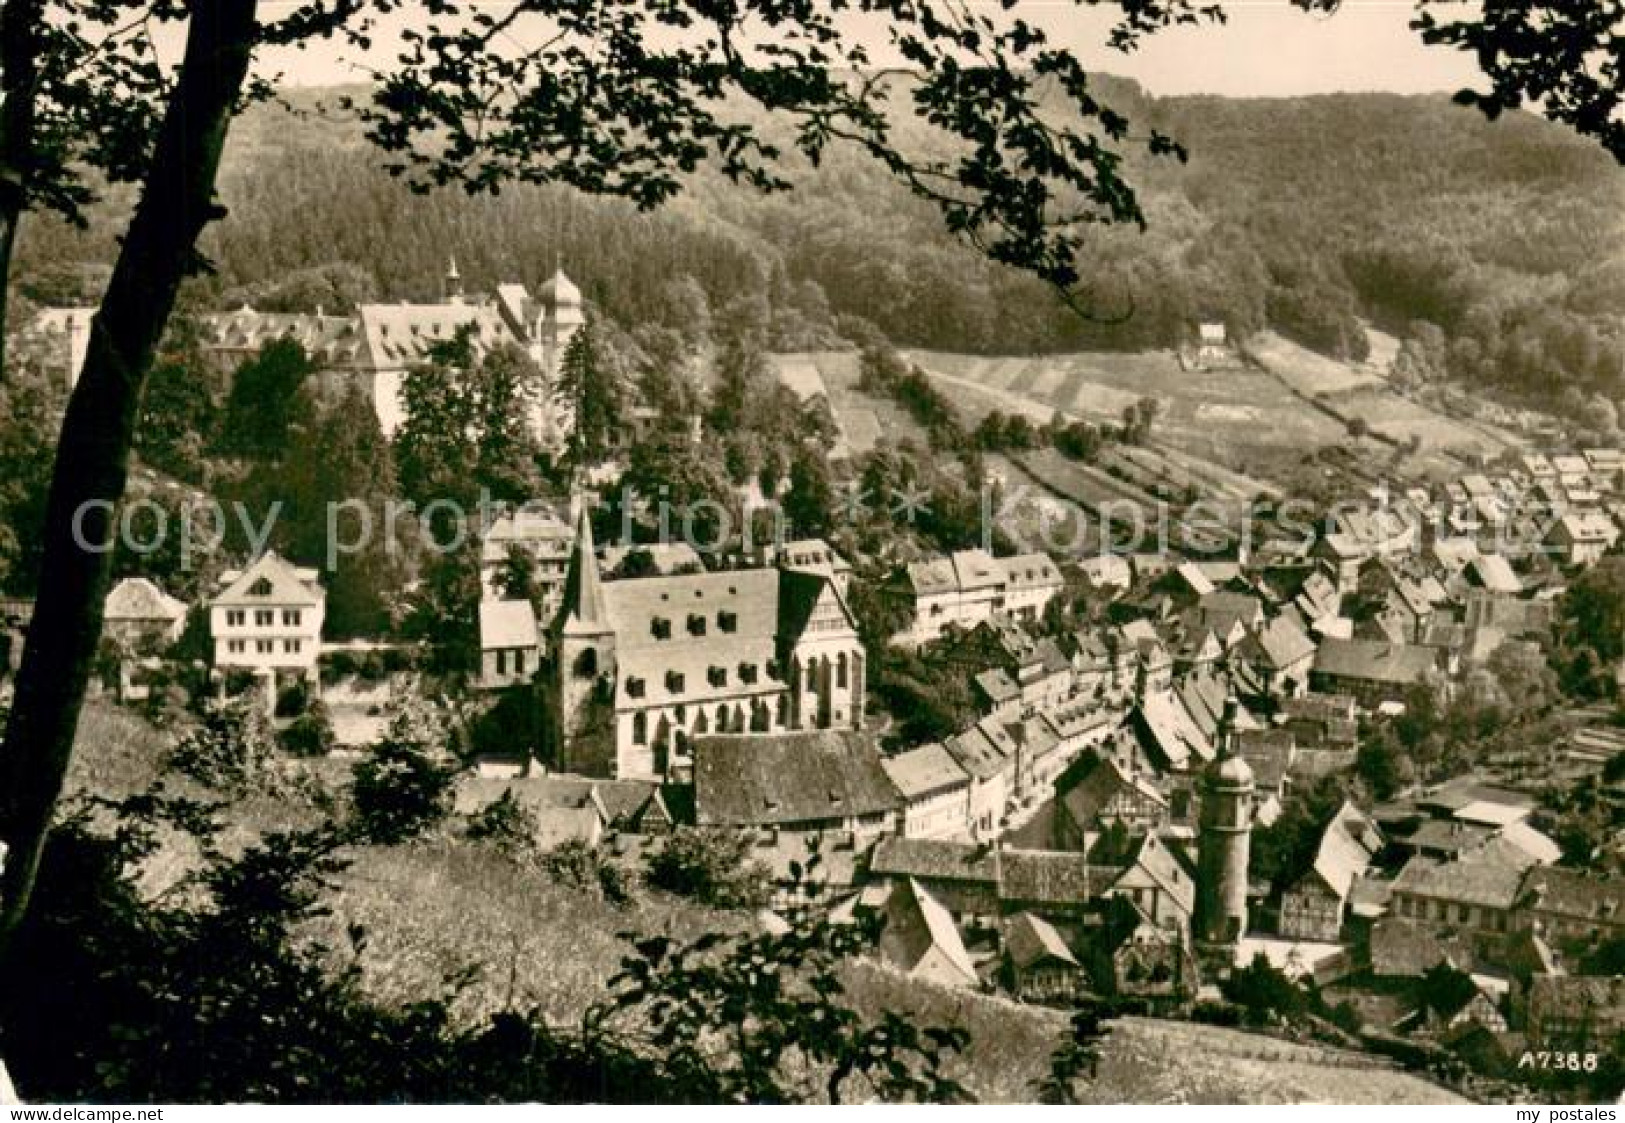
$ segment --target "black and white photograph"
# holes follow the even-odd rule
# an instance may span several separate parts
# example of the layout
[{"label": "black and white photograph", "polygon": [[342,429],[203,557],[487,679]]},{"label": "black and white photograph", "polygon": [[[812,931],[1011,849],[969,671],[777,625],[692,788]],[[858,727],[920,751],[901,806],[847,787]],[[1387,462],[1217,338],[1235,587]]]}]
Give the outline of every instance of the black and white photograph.
[{"label": "black and white photograph", "polygon": [[506,1103],[597,1115],[608,1105],[1083,1105],[1108,1117],[1271,1105],[1388,1105],[1607,1123],[1625,1106],[1625,0],[0,0],[0,1117],[80,1123],[160,1123],[195,1108],[446,1105],[457,1120]]}]

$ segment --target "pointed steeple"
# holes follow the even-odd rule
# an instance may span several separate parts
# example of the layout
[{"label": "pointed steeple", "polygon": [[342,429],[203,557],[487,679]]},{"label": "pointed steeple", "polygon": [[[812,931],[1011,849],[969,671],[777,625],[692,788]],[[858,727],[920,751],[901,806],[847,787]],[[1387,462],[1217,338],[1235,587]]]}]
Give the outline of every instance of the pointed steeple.
[{"label": "pointed steeple", "polygon": [[611,631],[596,558],[590,518],[590,505],[583,503],[577,516],[575,545],[567,573],[563,599],[563,631],[565,635],[601,635]]}]

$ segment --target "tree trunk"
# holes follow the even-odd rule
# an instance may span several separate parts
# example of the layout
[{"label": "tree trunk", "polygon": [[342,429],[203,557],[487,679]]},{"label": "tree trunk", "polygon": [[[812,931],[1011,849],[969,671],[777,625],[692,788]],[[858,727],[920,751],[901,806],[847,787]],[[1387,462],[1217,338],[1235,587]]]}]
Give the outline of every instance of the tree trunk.
[{"label": "tree trunk", "polygon": [[111,507],[123,496],[134,421],[144,380],[181,284],[196,262],[196,241],[207,223],[222,213],[214,200],[215,179],[228,128],[245,80],[256,36],[256,0],[194,0],[182,64],[152,156],[140,201],[127,230],[113,274],[92,325],[88,352],[63,422],[47,509],[40,579],[0,764],[0,838],[8,847],[0,880],[0,948],[14,931],[27,907],[44,842],[71,754],[84,694],[101,631],[111,560],[110,551],[84,548],[111,542],[116,526]]},{"label": "tree trunk", "polygon": [[43,18],[43,0],[7,0],[0,8],[0,117],[0,391],[5,387],[5,339],[9,327],[9,278],[18,225],[27,206],[28,183],[35,159],[35,127],[38,93],[38,29]]}]

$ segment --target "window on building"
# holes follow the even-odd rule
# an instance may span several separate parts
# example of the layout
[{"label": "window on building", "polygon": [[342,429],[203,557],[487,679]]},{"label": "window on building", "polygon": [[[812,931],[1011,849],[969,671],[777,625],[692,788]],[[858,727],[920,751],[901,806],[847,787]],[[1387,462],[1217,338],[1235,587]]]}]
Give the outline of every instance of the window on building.
[{"label": "window on building", "polygon": [[705,636],[707,631],[707,619],[703,614],[693,613],[687,617],[687,629],[692,636]]},{"label": "window on building", "polygon": [[848,685],[848,675],[847,654],[843,652],[838,655],[837,664],[837,679],[836,684],[838,689],[845,689]]},{"label": "window on building", "polygon": [[255,610],[255,622],[256,626],[264,627],[273,626],[275,619],[275,613],[271,610]]},{"label": "window on building", "polygon": [[628,696],[634,698],[643,698],[646,693],[646,683],[643,678],[632,676],[626,680],[625,688]]},{"label": "window on building", "polygon": [[499,675],[507,675],[507,652],[504,648],[496,651],[496,673]]},{"label": "window on building", "polygon": [[651,621],[651,635],[658,640],[671,639],[671,621],[663,617],[654,617]]},{"label": "window on building", "polygon": [[513,669],[515,674],[524,674],[526,669],[526,661],[525,652],[521,649],[513,652]]},{"label": "window on building", "polygon": [[729,610],[724,610],[718,612],[717,621],[719,630],[725,633],[733,633],[737,631],[737,613]]},{"label": "window on building", "polygon": [[297,654],[301,652],[302,648],[302,641],[294,639],[284,640],[284,652],[290,654]]},{"label": "window on building", "polygon": [[242,640],[232,640],[228,642],[228,652],[242,654],[246,649],[246,642]]},{"label": "window on building", "polygon": [[754,684],[758,679],[758,669],[756,665],[752,663],[744,662],[739,665],[737,673],[741,682],[747,684]]},{"label": "window on building", "polygon": [[717,666],[712,666],[708,668],[707,676],[709,684],[713,687],[722,687],[726,685],[727,679],[727,673],[724,667]]},{"label": "window on building", "polygon": [[229,610],[226,614],[227,627],[243,627],[246,623],[246,612],[242,610]]},{"label": "window on building", "polygon": [[632,738],[634,744],[643,745],[647,743],[648,727],[647,715],[641,711],[633,715],[632,726]]},{"label": "window on building", "polygon": [[274,642],[270,640],[258,640],[256,643],[256,652],[263,654],[271,654],[274,650]]},{"label": "window on building", "polygon": [[248,594],[254,596],[270,596],[273,590],[272,584],[269,579],[262,577],[254,582],[248,590]]},{"label": "window on building", "polygon": [[302,611],[297,609],[289,609],[282,612],[282,622],[284,626],[297,627],[301,625]]},{"label": "window on building", "polygon": [[675,694],[682,693],[685,688],[685,677],[683,673],[675,671],[669,671],[666,676],[666,685],[668,692]]}]

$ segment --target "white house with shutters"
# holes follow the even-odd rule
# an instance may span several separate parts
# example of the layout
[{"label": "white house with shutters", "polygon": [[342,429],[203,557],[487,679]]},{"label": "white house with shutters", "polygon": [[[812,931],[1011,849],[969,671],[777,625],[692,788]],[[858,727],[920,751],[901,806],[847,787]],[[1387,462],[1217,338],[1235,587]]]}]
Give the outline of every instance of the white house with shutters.
[{"label": "white house with shutters", "polygon": [[275,678],[300,677],[315,683],[326,597],[315,569],[297,567],[270,551],[242,570],[223,573],[220,591],[209,603],[215,667],[220,672],[245,671]]}]

